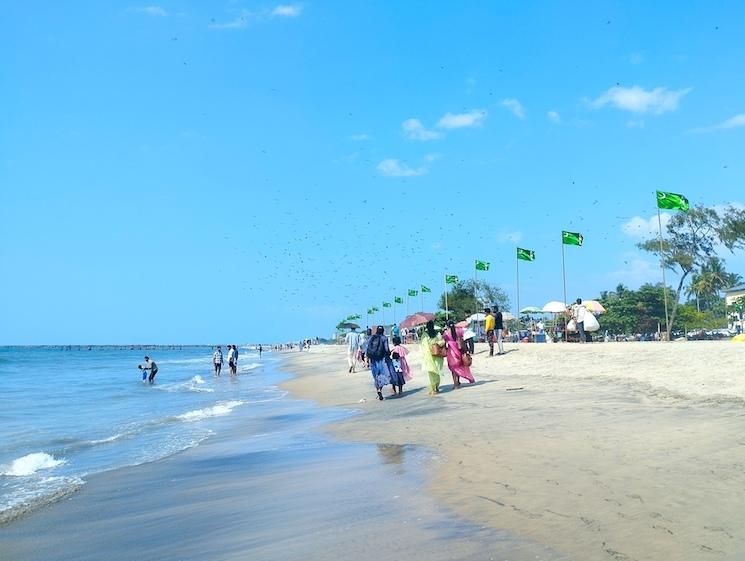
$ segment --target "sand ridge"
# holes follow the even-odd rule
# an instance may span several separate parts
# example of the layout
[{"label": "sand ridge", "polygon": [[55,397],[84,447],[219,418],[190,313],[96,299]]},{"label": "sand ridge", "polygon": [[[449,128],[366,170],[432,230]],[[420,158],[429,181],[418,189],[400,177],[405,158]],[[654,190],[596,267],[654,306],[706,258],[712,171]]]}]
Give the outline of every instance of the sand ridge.
[{"label": "sand ridge", "polygon": [[[342,347],[321,347],[293,356],[287,368],[299,376],[285,385],[293,392],[325,404],[346,406],[362,413],[331,428],[341,438],[362,441],[425,445],[439,452],[445,461],[435,472],[430,488],[441,501],[468,519],[538,541],[577,560],[676,560],[725,559],[745,552],[745,394],[745,346],[723,342],[692,342],[684,343],[617,343],[582,345],[508,345],[508,354],[500,357],[486,357],[485,347],[479,346],[473,363],[477,384],[428,398],[425,377],[419,370],[419,349],[411,346],[410,362],[416,375],[403,398],[376,402],[368,370],[348,375]],[[447,391],[451,384],[448,371],[442,380]]]}]

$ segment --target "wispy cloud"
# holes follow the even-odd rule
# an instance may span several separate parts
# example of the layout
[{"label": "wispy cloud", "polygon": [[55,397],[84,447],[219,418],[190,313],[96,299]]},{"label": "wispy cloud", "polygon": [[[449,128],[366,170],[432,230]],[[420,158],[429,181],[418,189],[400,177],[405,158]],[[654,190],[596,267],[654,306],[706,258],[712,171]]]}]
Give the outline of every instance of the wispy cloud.
[{"label": "wispy cloud", "polygon": [[517,118],[521,119],[525,119],[525,111],[523,106],[520,101],[514,98],[507,98],[501,101],[501,105],[506,108],[510,110]]},{"label": "wispy cloud", "polygon": [[651,90],[646,90],[639,86],[635,86],[627,88],[619,86],[613,86],[601,95],[597,99],[590,101],[591,107],[600,108],[610,105],[619,109],[636,113],[649,113],[657,115],[668,112],[677,110],[680,100],[693,89],[689,88],[677,90],[669,90],[665,87],[658,87]]},{"label": "wispy cloud", "polygon": [[417,168],[413,168],[398,159],[385,159],[378,164],[377,169],[382,175],[390,177],[411,177],[424,175],[428,173],[428,169],[423,166]]},{"label": "wispy cloud", "polygon": [[290,4],[288,5],[278,5],[273,8],[255,12],[245,9],[241,9],[233,19],[229,21],[220,23],[214,22],[208,26],[212,29],[216,29],[220,30],[227,29],[241,29],[246,27],[253,22],[276,18],[292,18],[300,16],[302,12],[302,4]]},{"label": "wispy cloud", "polygon": [[[656,214],[646,219],[640,216],[635,216],[620,226],[622,230],[627,236],[637,239],[647,239],[659,235],[659,225],[657,216]],[[665,231],[667,225],[671,219],[671,214],[662,212],[660,216],[663,232]]]},{"label": "wispy cloud", "polygon": [[152,16],[164,17],[168,15],[166,10],[159,6],[152,5],[148,6],[131,8],[130,11],[138,13],[143,13]]},{"label": "wispy cloud", "polygon": [[289,4],[287,5],[279,5],[274,8],[271,12],[271,16],[282,17],[297,17],[301,15],[302,9],[302,5],[298,4]]},{"label": "wispy cloud", "polygon": [[457,114],[447,113],[438,121],[437,125],[439,128],[452,129],[472,127],[481,126],[488,114],[486,110],[480,109],[475,109],[468,112]]},{"label": "wispy cloud", "polygon": [[497,241],[500,243],[507,243],[505,242],[513,243],[517,243],[521,241],[523,237],[522,231],[517,230],[513,231],[503,230],[497,234]]},{"label": "wispy cloud", "polygon": [[548,116],[549,121],[555,124],[560,124],[561,122],[561,117],[559,113],[557,111],[553,110],[549,110],[547,113],[547,118]]},{"label": "wispy cloud", "polygon": [[441,138],[444,136],[442,132],[428,130],[424,127],[420,120],[413,118],[411,118],[404,121],[401,126],[405,136],[410,139],[424,141],[433,140]]},{"label": "wispy cloud", "polygon": [[637,253],[629,253],[622,256],[624,260],[623,267],[617,270],[609,272],[605,275],[608,280],[614,284],[618,283],[622,283],[633,289],[647,282],[658,282],[660,274],[659,264],[639,258]]},{"label": "wispy cloud", "polygon": [[745,127],[745,113],[741,113],[730,118],[718,124],[712,126],[695,129],[691,132],[710,132],[722,130],[732,129],[734,128]]},{"label": "wispy cloud", "polygon": [[349,136],[349,139],[354,141],[359,142],[370,140],[373,138],[369,135],[365,133],[359,133],[361,134],[356,134]]}]

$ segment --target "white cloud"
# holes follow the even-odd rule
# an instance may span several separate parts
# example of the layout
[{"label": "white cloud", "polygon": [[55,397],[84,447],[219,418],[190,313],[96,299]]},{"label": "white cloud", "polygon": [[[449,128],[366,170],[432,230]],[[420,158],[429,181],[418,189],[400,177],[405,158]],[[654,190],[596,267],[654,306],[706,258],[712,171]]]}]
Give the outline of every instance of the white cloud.
[{"label": "white cloud", "polygon": [[370,140],[373,138],[369,135],[364,133],[359,134],[351,135],[348,139],[359,142],[364,141]]},{"label": "white cloud", "polygon": [[[648,219],[643,218],[639,216],[635,216],[621,226],[622,231],[629,237],[641,239],[648,239],[659,234],[659,225],[656,213]],[[661,213],[660,218],[662,225],[663,232],[666,232],[666,227],[672,216],[668,213]]]},{"label": "white cloud", "polygon": [[385,159],[378,164],[377,169],[383,175],[390,177],[408,177],[425,175],[428,171],[426,167],[413,168],[402,162],[400,160],[389,158],[390,159]]},{"label": "white cloud", "polygon": [[419,120],[414,118],[411,118],[404,121],[401,126],[404,133],[407,138],[415,140],[427,141],[441,138],[444,136],[442,132],[427,130]]},{"label": "white cloud", "polygon": [[132,11],[149,15],[154,16],[164,17],[168,15],[165,9],[161,7],[157,6],[147,6],[143,7],[132,8]]},{"label": "white cloud", "polygon": [[242,9],[238,15],[232,20],[228,22],[222,23],[212,23],[209,27],[213,29],[237,29],[244,28],[248,25],[250,20],[252,19],[253,15],[249,10]]},{"label": "white cloud", "polygon": [[252,12],[246,9],[242,9],[233,20],[223,23],[212,23],[209,27],[213,29],[239,29],[247,27],[251,23],[278,17],[287,18],[300,16],[302,12],[302,5],[298,4],[291,4],[289,5],[278,5],[272,9],[256,12]]},{"label": "white cloud", "polygon": [[509,231],[503,230],[497,234],[497,241],[501,243],[509,242],[512,243],[516,243],[521,241],[523,237],[522,231]]},{"label": "white cloud", "polygon": [[525,119],[525,113],[524,108],[521,103],[517,99],[513,98],[507,98],[501,101],[501,106],[505,107],[511,111],[517,118],[521,119]]},{"label": "white cloud", "polygon": [[297,17],[301,14],[302,10],[302,6],[299,4],[291,4],[289,5],[279,5],[274,8],[271,12],[271,16],[282,17]]},{"label": "white cloud", "polygon": [[724,130],[742,127],[745,127],[745,113],[741,113],[730,118],[716,125],[699,129],[695,129],[694,133],[695,132],[710,132],[720,130]]},{"label": "white cloud", "polygon": [[645,90],[637,85],[629,88],[616,86],[609,89],[591,103],[592,107],[599,108],[609,105],[619,109],[637,113],[651,113],[657,115],[677,109],[681,98],[691,91],[691,87],[673,91],[663,87],[658,87],[652,90]]},{"label": "white cloud", "polygon": [[440,119],[437,124],[438,128],[451,129],[464,128],[468,127],[481,126],[487,115],[487,110],[475,109],[466,113],[456,114],[449,113],[449,112]]},{"label": "white cloud", "polygon": [[606,278],[614,284],[622,283],[633,289],[645,283],[650,282],[654,283],[661,282],[661,270],[658,262],[653,262],[642,259],[636,253],[632,254],[630,253],[623,256],[624,260],[624,268],[606,273]]},{"label": "white cloud", "polygon": [[549,120],[550,121],[555,124],[560,124],[561,122],[561,118],[559,113],[555,110],[551,110],[547,112],[547,116]]}]

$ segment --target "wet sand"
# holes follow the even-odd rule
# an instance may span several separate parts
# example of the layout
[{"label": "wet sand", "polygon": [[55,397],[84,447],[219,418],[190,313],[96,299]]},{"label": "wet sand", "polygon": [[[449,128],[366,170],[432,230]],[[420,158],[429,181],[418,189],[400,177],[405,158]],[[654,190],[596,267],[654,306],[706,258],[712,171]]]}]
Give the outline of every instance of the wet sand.
[{"label": "wet sand", "polygon": [[156,462],[91,476],[78,494],[0,528],[0,560],[5,561],[128,561],[132,559],[159,561],[321,561],[352,558],[357,561],[452,560],[569,561],[540,545],[464,521],[423,491],[429,474],[442,468],[442,459],[425,449],[381,441],[376,444],[344,444],[320,435],[323,424],[349,416],[341,410],[322,409],[310,402],[284,399],[235,409],[238,418],[225,418],[216,429],[216,434],[197,447]]},{"label": "wet sand", "polygon": [[620,343],[580,345],[508,345],[507,355],[490,358],[479,345],[473,364],[477,383],[452,392],[449,373],[443,378],[444,394],[427,397],[426,377],[419,372],[418,348],[409,356],[416,378],[406,386],[405,397],[376,402],[369,372],[346,373],[345,351],[337,347],[320,348],[291,359],[300,376],[284,385],[294,393],[326,404],[341,405],[362,413],[330,427],[338,437],[355,441],[423,445],[441,453],[448,463],[434,471],[428,488],[439,501],[467,519],[541,543],[577,561],[742,559],[745,552],[745,347],[727,342],[692,342],[684,343]]}]

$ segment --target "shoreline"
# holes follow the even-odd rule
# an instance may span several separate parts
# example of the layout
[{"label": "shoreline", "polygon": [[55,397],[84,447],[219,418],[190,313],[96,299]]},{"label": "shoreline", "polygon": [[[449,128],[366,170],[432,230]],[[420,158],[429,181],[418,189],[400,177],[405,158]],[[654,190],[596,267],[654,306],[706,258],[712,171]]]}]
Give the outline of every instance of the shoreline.
[{"label": "shoreline", "polygon": [[[440,467],[428,450],[411,446],[350,444],[323,436],[327,425],[349,416],[349,411],[321,406],[289,396],[248,406],[234,417],[218,418],[213,435],[199,445],[153,462],[92,474],[79,491],[0,528],[2,558],[11,561],[93,561],[104,557],[115,561],[136,558],[163,561],[241,560],[245,559],[322,561],[347,556],[352,550],[360,561],[392,561],[401,558],[443,561],[453,558],[476,561],[492,556],[500,559],[557,561],[560,557],[531,541],[515,540],[510,534],[472,525],[422,492],[427,474]],[[277,387],[296,373],[283,359],[262,380]]]},{"label": "shoreline", "polygon": [[507,345],[507,356],[486,358],[484,345],[478,345],[473,367],[477,384],[450,392],[449,371],[443,379],[444,394],[428,398],[415,345],[409,359],[415,378],[405,386],[405,397],[376,402],[368,370],[347,375],[344,347],[320,347],[289,360],[297,377],[282,384],[289,392],[325,405],[345,407],[361,413],[325,427],[336,438],[345,441],[424,446],[446,457],[446,467],[434,471],[426,487],[437,500],[467,520],[534,541],[579,561],[605,559],[654,560],[666,558],[687,561],[727,558],[745,553],[742,505],[745,500],[745,424],[745,349],[726,342],[690,342],[682,343],[610,343],[583,345]]}]

